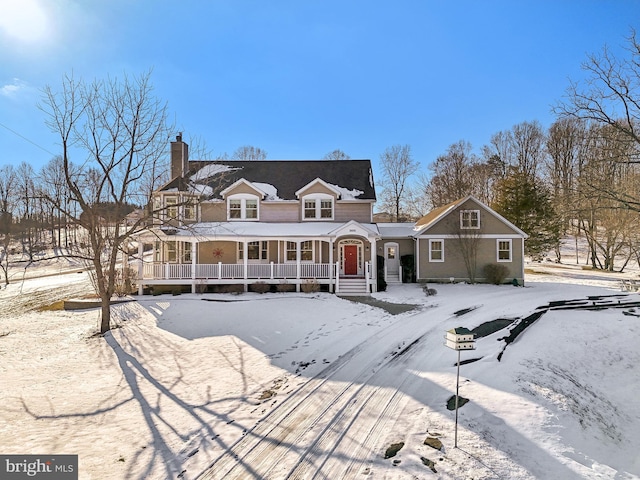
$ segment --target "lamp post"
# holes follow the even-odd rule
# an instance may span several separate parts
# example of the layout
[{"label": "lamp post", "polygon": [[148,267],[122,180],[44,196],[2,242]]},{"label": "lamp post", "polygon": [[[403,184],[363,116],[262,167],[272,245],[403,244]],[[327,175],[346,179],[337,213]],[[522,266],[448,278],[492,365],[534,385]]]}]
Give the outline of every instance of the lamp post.
[{"label": "lamp post", "polygon": [[459,399],[459,381],[460,359],[460,350],[475,350],[475,345],[474,334],[466,328],[462,327],[457,327],[447,331],[445,337],[445,346],[457,351],[457,373],[456,386],[455,409],[455,423],[454,448],[457,448],[458,415]]}]

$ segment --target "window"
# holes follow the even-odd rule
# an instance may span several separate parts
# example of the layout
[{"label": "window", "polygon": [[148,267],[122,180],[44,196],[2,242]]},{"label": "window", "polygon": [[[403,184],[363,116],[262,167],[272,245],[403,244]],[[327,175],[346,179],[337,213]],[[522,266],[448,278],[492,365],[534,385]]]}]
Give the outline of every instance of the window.
[{"label": "window", "polygon": [[166,210],[166,214],[167,218],[174,219],[178,217],[177,197],[166,197],[165,202]]},{"label": "window", "polygon": [[395,247],[388,247],[387,252],[387,258],[390,259],[395,259],[396,257],[396,251]]},{"label": "window", "polygon": [[258,198],[253,195],[243,194],[239,194],[228,198],[228,220],[258,220],[259,216],[258,212],[259,208]]},{"label": "window", "polygon": [[166,251],[167,255],[166,260],[168,262],[176,262],[177,260],[177,246],[176,241],[170,241],[166,242]]},{"label": "window", "polygon": [[326,194],[313,194],[315,195],[310,195],[304,198],[303,203],[303,220],[329,220],[333,219],[333,197]]},{"label": "window", "polygon": [[429,239],[429,262],[444,262],[444,241],[440,239]]},{"label": "window", "polygon": [[154,244],[154,261],[156,262],[160,262],[161,260],[161,242],[159,241],[155,241]]},{"label": "window", "polygon": [[184,207],[184,216],[185,220],[196,220],[196,210],[195,205],[191,203],[187,203]]},{"label": "window", "polygon": [[512,262],[512,241],[509,239],[497,239],[497,262]]},{"label": "window", "polygon": [[296,242],[287,241],[286,246],[286,260],[289,261],[296,261],[297,257],[297,247]]},{"label": "window", "polygon": [[479,223],[480,211],[478,210],[462,210],[460,213],[460,225],[461,229],[476,229],[480,228],[480,221]]},{"label": "window", "polygon": [[[300,243],[300,253],[301,261],[309,262],[313,262],[313,241],[304,241]],[[297,261],[297,243],[289,241],[286,244],[286,261]]]},{"label": "window", "polygon": [[245,218],[248,219],[257,219],[258,217],[258,207],[257,200],[253,200],[247,199],[245,201]]},{"label": "window", "polygon": [[182,263],[191,263],[192,261],[192,243],[190,242],[183,242],[182,245],[183,250],[182,253]]},{"label": "window", "polygon": [[313,261],[313,242],[311,241],[303,241],[301,244],[301,260],[304,261]]},{"label": "window", "polygon": [[241,219],[242,217],[242,203],[240,199],[235,200],[231,199],[233,200],[229,200],[229,219]]},{"label": "window", "polygon": [[304,218],[306,219],[310,219],[315,218],[316,212],[316,204],[315,200],[305,200],[304,205]]},{"label": "window", "polygon": [[331,200],[320,200],[320,214],[321,218],[332,218],[333,214],[333,204]]},{"label": "window", "polygon": [[[247,243],[247,260],[266,260],[268,257],[267,253],[268,247],[268,242],[264,241],[253,241]],[[238,259],[243,261],[244,257],[244,247],[243,243],[238,243]]]}]

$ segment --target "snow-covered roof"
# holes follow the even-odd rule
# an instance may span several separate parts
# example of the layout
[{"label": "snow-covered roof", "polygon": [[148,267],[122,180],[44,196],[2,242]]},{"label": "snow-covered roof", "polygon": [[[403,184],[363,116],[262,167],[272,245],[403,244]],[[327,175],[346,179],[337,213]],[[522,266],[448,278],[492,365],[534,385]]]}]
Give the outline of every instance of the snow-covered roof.
[{"label": "snow-covered roof", "polygon": [[378,230],[381,236],[385,238],[400,238],[404,237],[409,238],[413,236],[415,223],[377,223]]},{"label": "snow-covered roof", "polygon": [[342,201],[375,201],[376,197],[374,187],[370,160],[277,160],[249,161],[222,160],[218,161],[190,161],[190,174],[185,177],[176,177],[162,189],[177,188],[182,191],[187,191],[193,183],[210,186],[211,198],[221,198],[221,193],[242,178],[267,193],[267,201],[297,200],[296,192],[305,186],[319,179],[339,195]]},{"label": "snow-covered roof", "polygon": [[[203,241],[209,239],[221,239],[228,238],[236,240],[240,237],[277,238],[314,237],[334,237],[335,233],[341,227],[350,223],[320,222],[280,223],[246,222],[201,222],[193,225],[188,228],[173,229],[169,235],[161,230],[156,232],[163,239],[168,240],[172,239],[188,241],[187,237],[199,239]],[[373,233],[377,232],[376,224],[358,224]]]}]

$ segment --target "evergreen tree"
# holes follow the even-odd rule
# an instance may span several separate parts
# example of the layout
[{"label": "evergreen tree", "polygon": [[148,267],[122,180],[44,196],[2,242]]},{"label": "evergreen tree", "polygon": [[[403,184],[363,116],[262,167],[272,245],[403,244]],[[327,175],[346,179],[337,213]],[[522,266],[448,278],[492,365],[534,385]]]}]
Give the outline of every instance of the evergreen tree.
[{"label": "evergreen tree", "polygon": [[561,222],[553,207],[550,194],[544,183],[535,177],[521,172],[510,172],[507,176],[498,182],[496,200],[492,208],[530,236],[525,243],[525,253],[536,260],[541,259],[546,253],[559,245],[561,234]]}]

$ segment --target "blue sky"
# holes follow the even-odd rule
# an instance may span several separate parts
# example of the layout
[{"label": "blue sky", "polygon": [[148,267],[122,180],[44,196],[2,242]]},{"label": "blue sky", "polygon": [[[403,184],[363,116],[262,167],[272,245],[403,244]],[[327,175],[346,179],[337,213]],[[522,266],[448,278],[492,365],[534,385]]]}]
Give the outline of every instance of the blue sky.
[{"label": "blue sky", "polygon": [[454,142],[468,140],[478,154],[491,135],[521,122],[537,120],[546,128],[555,120],[549,108],[562,97],[570,79],[580,80],[586,54],[599,52],[604,45],[619,53],[632,28],[640,29],[640,0],[565,0],[453,1],[301,0],[296,1],[194,0],[0,0],[0,164],[29,162],[37,169],[58,152],[57,138],[44,125],[44,115],[37,107],[44,85],[58,88],[65,73],[88,79],[144,73],[151,68],[156,95],[168,103],[172,118],[186,139],[199,137],[215,155],[249,144],[266,150],[270,159],[317,159],[338,147],[353,158],[370,158],[376,165],[386,146],[408,143],[423,169]]}]

